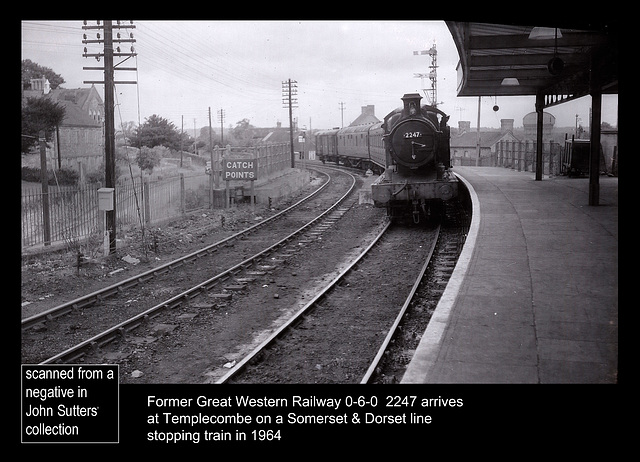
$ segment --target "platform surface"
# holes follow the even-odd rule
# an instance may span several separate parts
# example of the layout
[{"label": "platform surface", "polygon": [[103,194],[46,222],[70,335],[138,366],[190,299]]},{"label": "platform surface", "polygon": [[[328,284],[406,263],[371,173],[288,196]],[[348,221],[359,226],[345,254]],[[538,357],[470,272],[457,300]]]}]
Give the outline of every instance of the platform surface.
[{"label": "platform surface", "polygon": [[458,264],[401,383],[616,383],[618,370],[618,179],[601,175],[599,206],[588,206],[589,178],[544,177],[542,181],[535,181],[535,174],[496,167],[455,167],[454,169],[475,191],[472,227]]}]

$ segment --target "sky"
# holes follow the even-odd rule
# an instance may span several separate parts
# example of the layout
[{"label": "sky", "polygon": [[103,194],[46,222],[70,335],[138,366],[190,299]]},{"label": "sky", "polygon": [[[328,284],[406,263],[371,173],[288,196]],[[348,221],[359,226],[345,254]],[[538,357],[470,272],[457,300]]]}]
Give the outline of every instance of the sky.
[{"label": "sky", "polygon": [[[445,21],[372,21],[356,20],[334,21],[135,21],[135,29],[126,30],[134,34],[137,57],[129,59],[121,66],[136,67],[137,71],[115,71],[115,80],[136,80],[138,85],[124,84],[116,86],[116,128],[123,122],[143,123],[147,117],[156,114],[169,120],[179,129],[191,130],[208,125],[210,108],[213,129],[220,127],[219,111],[224,110],[224,129],[246,118],[256,127],[289,126],[288,108],[282,103],[283,81],[296,80],[298,105],[292,111],[301,128],[323,129],[347,125],[360,115],[362,106],[375,105],[375,116],[381,120],[392,110],[400,106],[402,94],[416,92],[424,95],[423,89],[430,86],[430,81],[414,75],[429,73],[430,55],[415,55],[414,51],[427,50],[435,44],[437,51],[437,86],[439,109],[450,115],[449,125],[456,128],[460,120],[470,121],[473,128],[477,126],[478,98],[456,96],[458,53]],[[65,80],[64,88],[88,87],[84,80],[103,80],[103,72],[82,69],[86,66],[102,66],[102,62],[82,56],[84,47],[92,54],[101,51],[102,44],[82,44],[83,33],[94,39],[97,30],[84,31],[82,21],[26,21],[22,22],[22,59],[29,59],[60,74]],[[500,128],[500,119],[514,119],[515,128],[522,126],[522,117],[535,110],[533,97],[481,97],[480,127]],[[589,96],[545,110],[556,117],[556,127],[575,126],[577,117],[581,125],[587,127],[591,100]],[[617,126],[617,96],[604,95],[601,120]],[[96,85],[100,94],[104,97],[104,85]],[[116,65],[124,58],[115,58]],[[499,111],[492,110],[497,103]]]}]

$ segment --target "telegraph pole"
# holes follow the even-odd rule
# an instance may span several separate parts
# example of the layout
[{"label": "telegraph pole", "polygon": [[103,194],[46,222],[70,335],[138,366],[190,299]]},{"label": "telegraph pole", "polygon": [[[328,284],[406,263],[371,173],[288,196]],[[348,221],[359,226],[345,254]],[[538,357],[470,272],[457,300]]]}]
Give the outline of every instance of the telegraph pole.
[{"label": "telegraph pole", "polygon": [[[87,35],[83,34],[82,44],[104,43],[103,53],[89,53],[85,46],[83,57],[93,57],[100,61],[100,57],[104,57],[104,67],[83,67],[84,70],[104,70],[104,81],[84,81],[85,84],[104,84],[105,130],[105,188],[113,188],[113,208],[106,211],[106,229],[108,233],[109,247],[109,254],[114,254],[116,250],[116,211],[115,188],[116,179],[115,174],[115,146],[114,93],[115,83],[122,84],[136,84],[136,81],[126,81],[114,82],[114,56],[128,56],[125,60],[136,55],[131,45],[131,52],[121,53],[120,46],[114,51],[114,43],[134,43],[133,33],[123,39],[118,31],[115,41],[113,35],[113,21],[105,20],[101,26],[99,20],[96,26],[89,26],[85,20],[83,30],[103,30],[104,35],[103,39],[98,31],[95,39],[88,39]],[[136,28],[132,23],[127,25],[117,21],[116,28],[121,29]],[[136,70],[136,68],[120,68],[120,70]]]},{"label": "telegraph pole", "polygon": [[293,123],[292,110],[294,106],[297,107],[297,98],[294,97],[297,95],[297,82],[290,79],[286,81],[282,82],[283,100],[283,108],[288,106],[289,110],[290,134],[291,158],[291,168],[294,168],[295,164],[295,159],[293,139]]},{"label": "telegraph pole", "polygon": [[105,128],[105,187],[114,189],[114,202],[113,209],[106,212],[106,224],[109,235],[109,254],[114,254],[116,251],[116,212],[115,189],[115,145],[114,92],[113,47],[112,21],[104,21],[104,80]]},{"label": "telegraph pole", "polygon": [[[211,165],[211,176],[215,189],[219,189],[219,178],[216,170],[217,166],[216,163],[217,159],[214,159],[214,150],[212,132],[211,112],[211,108],[209,106],[208,110],[209,130],[209,137]],[[211,203],[213,209],[213,198],[214,200],[213,191],[213,187],[211,193]]]},{"label": "telegraph pole", "polygon": [[218,117],[221,127],[221,146],[224,146],[223,129],[224,122],[225,116],[225,112],[222,108],[218,110]]}]

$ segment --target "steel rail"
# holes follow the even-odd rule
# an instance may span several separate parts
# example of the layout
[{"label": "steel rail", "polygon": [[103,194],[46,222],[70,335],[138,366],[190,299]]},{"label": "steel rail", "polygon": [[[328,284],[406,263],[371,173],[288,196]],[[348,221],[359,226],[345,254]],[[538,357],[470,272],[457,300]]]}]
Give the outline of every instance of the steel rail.
[{"label": "steel rail", "polygon": [[371,378],[379,364],[406,312],[411,303],[431,261],[440,233],[441,225],[438,225],[435,238],[433,240],[426,259],[408,296],[383,342],[379,350],[360,383],[365,384],[369,383]]},{"label": "steel rail", "polygon": [[383,228],[365,250],[348,265],[345,269],[323,288],[304,306],[299,310],[285,323],[281,326],[259,345],[240,361],[228,372],[215,383],[222,384],[227,382],[245,368],[249,362],[274,342],[294,325],[298,319],[308,312],[349,273],[354,269],[357,265],[379,241],[392,224],[388,220]]},{"label": "steel rail", "polygon": [[162,310],[178,306],[183,302],[206,292],[220,280],[259,260],[266,254],[280,247],[327,215],[340,205],[353,190],[356,184],[356,177],[350,173],[346,172],[353,180],[349,190],[330,207],[317,217],[275,244],[217,275],[155,306],[72,347],[40,363],[41,364],[52,364],[71,361],[84,355],[85,350],[101,346],[108,343],[118,336],[124,336],[127,332],[136,328],[143,322],[160,314]]},{"label": "steel rail", "polygon": [[91,304],[98,300],[109,296],[122,290],[136,285],[185,263],[198,258],[203,254],[210,253],[233,240],[250,233],[272,221],[279,218],[313,197],[330,184],[331,176],[325,172],[321,172],[328,177],[327,181],[315,191],[289,207],[278,213],[224,239],[179,258],[108,286],[55,307],[32,316],[21,320],[21,329],[27,329],[45,320],[50,320]]}]

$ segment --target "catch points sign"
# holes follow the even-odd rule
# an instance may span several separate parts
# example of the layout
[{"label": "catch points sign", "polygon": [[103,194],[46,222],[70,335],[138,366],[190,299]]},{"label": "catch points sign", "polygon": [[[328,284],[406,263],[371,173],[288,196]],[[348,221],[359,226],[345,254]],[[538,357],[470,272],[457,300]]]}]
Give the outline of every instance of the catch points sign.
[{"label": "catch points sign", "polygon": [[223,161],[223,180],[257,180],[257,159],[225,158]]}]

